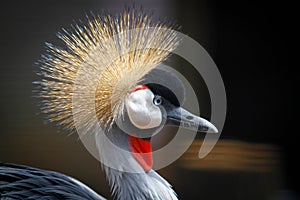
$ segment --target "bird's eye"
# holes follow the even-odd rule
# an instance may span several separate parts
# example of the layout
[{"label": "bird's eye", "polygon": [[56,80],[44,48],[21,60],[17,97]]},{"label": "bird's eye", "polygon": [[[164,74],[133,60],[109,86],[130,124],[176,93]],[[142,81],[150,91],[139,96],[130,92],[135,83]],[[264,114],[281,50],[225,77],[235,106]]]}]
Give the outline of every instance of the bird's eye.
[{"label": "bird's eye", "polygon": [[154,105],[158,105],[157,106],[162,104],[163,102],[163,100],[161,96],[155,96],[153,100]]}]

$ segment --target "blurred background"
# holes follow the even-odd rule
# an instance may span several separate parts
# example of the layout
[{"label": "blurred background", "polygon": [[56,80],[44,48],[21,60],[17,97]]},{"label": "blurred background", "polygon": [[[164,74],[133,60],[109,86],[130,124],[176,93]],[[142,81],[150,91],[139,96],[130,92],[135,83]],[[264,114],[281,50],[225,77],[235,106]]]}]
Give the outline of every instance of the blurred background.
[{"label": "blurred background", "polygon": [[[221,138],[213,150],[206,158],[199,160],[197,156],[204,135],[200,134],[187,152],[177,162],[159,171],[165,178],[170,181],[181,199],[201,199],[260,200],[297,199],[297,186],[299,174],[297,159],[297,136],[296,117],[293,117],[295,100],[293,88],[296,84],[294,65],[291,61],[293,49],[293,35],[295,24],[293,6],[288,2],[263,1],[257,2],[241,0],[216,1],[212,0],[187,1],[171,0],[134,1],[136,5],[142,5],[146,11],[153,12],[156,19],[167,19],[181,25],[181,31],[199,42],[209,53],[217,65],[223,78],[227,93],[228,107],[227,117]],[[38,69],[34,64],[45,51],[44,42],[57,42],[56,34],[63,27],[68,27],[77,20],[85,18],[86,13],[100,13],[108,11],[113,14],[122,11],[124,0],[34,0],[20,1],[4,1],[1,5],[0,19],[1,23],[0,44],[0,161],[29,165],[36,167],[58,171],[79,179],[101,194],[110,199],[108,186],[99,164],[85,149],[76,135],[69,136],[50,124],[44,124],[42,116],[36,115],[39,111],[32,96],[33,87],[32,82],[37,78],[33,72]],[[187,67],[179,67],[187,64],[177,58],[178,69],[189,78],[198,95],[200,103],[201,115],[210,118],[210,102],[207,89],[200,76]],[[129,5],[132,1],[126,1]]]}]

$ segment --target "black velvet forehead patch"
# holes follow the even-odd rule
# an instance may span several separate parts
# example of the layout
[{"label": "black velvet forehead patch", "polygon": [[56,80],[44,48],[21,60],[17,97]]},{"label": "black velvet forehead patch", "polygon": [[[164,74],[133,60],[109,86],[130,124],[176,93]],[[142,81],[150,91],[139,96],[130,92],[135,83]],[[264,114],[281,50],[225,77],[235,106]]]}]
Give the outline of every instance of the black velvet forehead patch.
[{"label": "black velvet forehead patch", "polygon": [[166,87],[163,86],[159,84],[153,83],[148,83],[150,84],[146,84],[151,91],[156,95],[162,96],[163,98],[167,100],[174,105],[178,107],[180,106],[180,104],[177,97],[176,96],[171,90]]},{"label": "black velvet forehead patch", "polygon": [[176,75],[174,71],[172,68],[166,65],[162,64],[160,64],[148,74],[144,77],[140,84],[144,84],[148,86],[149,88],[154,94],[162,96],[164,98],[174,105],[179,106],[183,103],[185,95],[185,90],[184,86],[182,82]]}]

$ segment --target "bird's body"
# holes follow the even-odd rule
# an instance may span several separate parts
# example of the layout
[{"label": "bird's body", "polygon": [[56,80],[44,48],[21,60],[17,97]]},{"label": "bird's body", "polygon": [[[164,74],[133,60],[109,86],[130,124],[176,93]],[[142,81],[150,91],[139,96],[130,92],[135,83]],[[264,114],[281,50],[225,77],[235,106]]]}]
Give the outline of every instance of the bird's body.
[{"label": "bird's body", "polygon": [[[169,55],[179,43],[176,32],[171,27],[164,23],[154,23],[149,16],[135,10],[125,12],[118,16],[99,16],[89,20],[85,26],[76,25],[72,33],[66,31],[58,36],[66,45],[65,49],[55,47],[49,44],[49,54],[42,57],[38,74],[42,80],[36,81],[38,96],[41,100],[41,111],[48,115],[50,121],[55,122],[70,131],[78,130],[79,136],[90,135],[95,141],[101,162],[113,195],[116,199],[127,200],[176,200],[177,197],[170,184],[152,169],[152,160],[151,137],[163,128],[165,124],[181,125],[182,120],[184,127],[204,132],[217,132],[216,128],[206,120],[192,114],[182,108],[175,94],[168,88],[156,82],[158,77],[164,79],[172,77],[169,72],[165,73],[159,72],[155,75],[155,79],[145,80]],[[55,172],[45,171],[18,165],[0,164],[0,188],[1,200],[10,199],[104,199],[81,183],[71,178]]]},{"label": "bird's body", "polygon": [[81,199],[90,200],[104,200],[104,198],[99,195],[92,190],[87,186],[80,182],[68,176],[56,172],[44,170],[39,169],[26,166],[11,164],[0,163],[0,200],[20,200],[24,199],[29,200],[53,200],[72,199],[77,200]]},{"label": "bird's body", "polygon": [[[24,199],[29,200],[57,200],[70,199],[78,200],[82,199],[87,200],[105,200],[105,198],[99,195],[90,188],[79,181],[75,179],[60,173],[26,166],[4,163],[0,163],[0,200],[20,200]],[[119,192],[120,199],[129,199],[134,200],[141,199],[168,199],[172,200],[177,198],[169,183],[153,170],[143,174],[125,173],[120,173],[120,171],[111,169],[107,169],[110,176],[110,181],[115,181],[115,193]],[[145,192],[138,192],[140,191],[147,191]]]}]

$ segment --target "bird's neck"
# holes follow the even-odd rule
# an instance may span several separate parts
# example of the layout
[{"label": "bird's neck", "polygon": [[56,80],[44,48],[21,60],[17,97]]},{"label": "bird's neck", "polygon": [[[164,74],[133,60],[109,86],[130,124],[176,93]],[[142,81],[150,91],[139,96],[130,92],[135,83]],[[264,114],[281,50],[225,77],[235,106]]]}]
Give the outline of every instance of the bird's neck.
[{"label": "bird's neck", "polygon": [[149,139],[143,139],[128,135],[116,127],[115,127],[106,133],[102,132],[97,134],[96,139],[97,149],[98,147],[101,162],[111,188],[112,194],[118,199],[133,199],[131,200],[143,199],[172,200],[177,198],[169,183],[165,180],[152,169],[152,153],[151,144]]}]

